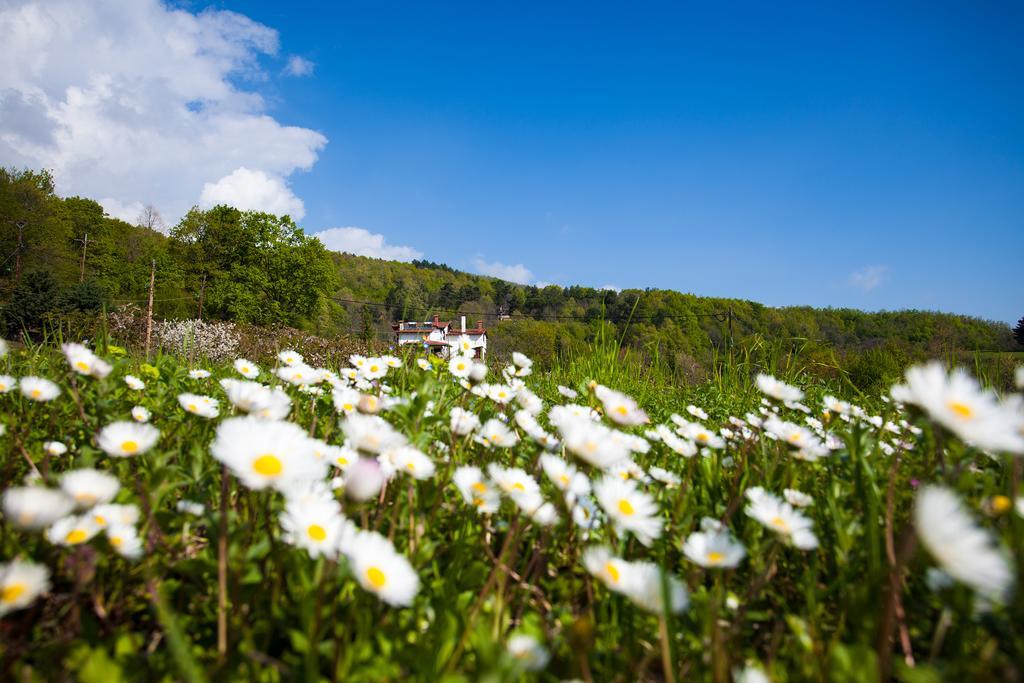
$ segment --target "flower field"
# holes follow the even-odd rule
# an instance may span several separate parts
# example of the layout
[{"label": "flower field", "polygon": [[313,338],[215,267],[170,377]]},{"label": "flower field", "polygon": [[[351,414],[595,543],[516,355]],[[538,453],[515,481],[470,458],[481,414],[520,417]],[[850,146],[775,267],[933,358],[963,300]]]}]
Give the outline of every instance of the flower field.
[{"label": "flower field", "polygon": [[0,348],[2,515],[0,519],[0,680],[506,681],[517,680],[648,681],[855,681],[1022,680],[1024,601],[1016,585],[1024,551],[1024,498],[1019,498],[1024,450],[1024,397],[987,391],[965,372],[932,364],[916,366],[885,396],[845,395],[844,389],[770,362],[730,359],[707,385],[659,386],[615,357],[542,369],[521,353],[490,369],[470,358],[354,357],[316,368],[290,349],[273,358],[188,364],[163,354],[149,363],[105,344]]}]

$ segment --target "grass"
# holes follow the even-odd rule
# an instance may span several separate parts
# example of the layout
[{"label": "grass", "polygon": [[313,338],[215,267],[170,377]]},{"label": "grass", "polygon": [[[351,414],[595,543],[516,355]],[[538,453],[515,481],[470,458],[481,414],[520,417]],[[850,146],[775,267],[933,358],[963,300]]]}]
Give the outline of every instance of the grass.
[{"label": "grass", "polygon": [[[740,431],[728,421],[763,407],[752,377],[761,370],[803,387],[816,414],[826,393],[844,396],[886,421],[913,420],[924,429],[919,437],[902,428],[898,437],[861,420],[826,422],[841,446],[815,463],[794,459],[786,445],[760,435],[730,440],[725,449],[686,459],[658,443],[634,459],[645,471],[656,465],[679,475],[682,485],[640,484],[657,502],[664,533],[649,548],[609,525],[587,532],[574,525],[562,497],[537,466],[542,448],[526,437],[513,449],[489,448],[449,431],[448,413],[459,405],[486,419],[516,410],[464,391],[440,364],[423,371],[410,359],[383,379],[403,401],[381,414],[438,465],[436,475],[420,482],[399,473],[380,497],[358,504],[337,493],[349,520],[387,536],[415,570],[422,584],[412,606],[393,608],[359,586],[346,559],[315,559],[287,542],[278,522],[286,500],[279,492],[248,490],[209,454],[219,424],[234,413],[216,380],[238,376],[229,365],[210,366],[211,379],[189,379],[187,364],[172,356],[143,359],[106,355],[115,368],[105,380],[76,375],[57,349],[30,345],[4,358],[9,375],[43,375],[61,384],[62,395],[50,403],[33,403],[15,391],[0,395],[3,487],[16,486],[36,467],[51,488],[69,470],[92,467],[115,474],[122,486],[116,501],[140,506],[145,553],[134,562],[117,555],[102,534],[82,546],[62,547],[0,519],[0,561],[28,558],[51,569],[52,590],[29,606],[0,618],[0,678],[7,680],[346,680],[506,681],[519,679],[616,681],[727,680],[733,672],[755,664],[776,680],[1013,680],[1022,677],[1024,605],[1020,596],[982,612],[964,584],[933,591],[925,577],[934,560],[915,545],[910,515],[919,481],[949,485],[1021,563],[1022,520],[1011,512],[989,513],[994,495],[1016,496],[1021,462],[985,456],[936,431],[921,417],[900,415],[892,404],[856,391],[837,365],[826,379],[768,342],[722,351],[705,383],[679,387],[657,360],[645,363],[613,339],[599,339],[595,345],[525,379],[548,407],[565,402],[558,385],[578,390],[580,402],[597,407],[591,381],[632,395],[658,425],[695,403],[708,412],[708,427]],[[538,525],[506,499],[495,515],[478,515],[449,481],[455,465],[492,463],[521,467],[534,476],[561,516],[554,526]],[[587,547],[606,544],[625,559],[651,561],[686,584],[690,606],[680,614],[646,612],[587,573],[580,558]],[[785,488],[799,489],[815,499],[806,511],[821,544],[815,551],[799,551],[744,513],[744,492],[755,485],[780,495]],[[734,570],[707,570],[684,558],[682,544],[706,516],[723,521],[745,547],[748,557]],[[95,435],[105,424],[129,418],[134,405],[146,406],[162,436],[154,449],[132,458],[112,458],[97,448]],[[260,381],[283,386],[293,399],[290,419],[329,444],[344,440],[329,391],[319,398],[284,384],[265,369]],[[532,673],[506,648],[511,635],[530,634],[551,654],[550,664]],[[210,420],[183,412],[175,397],[185,390],[221,399],[221,417]],[[41,444],[58,439],[70,447],[66,456],[47,456]],[[205,505],[199,517],[177,512],[182,499]],[[130,373],[146,381],[145,391],[130,391],[121,378]],[[804,414],[782,407],[784,417],[802,423]],[[592,481],[602,473],[575,459]]]}]

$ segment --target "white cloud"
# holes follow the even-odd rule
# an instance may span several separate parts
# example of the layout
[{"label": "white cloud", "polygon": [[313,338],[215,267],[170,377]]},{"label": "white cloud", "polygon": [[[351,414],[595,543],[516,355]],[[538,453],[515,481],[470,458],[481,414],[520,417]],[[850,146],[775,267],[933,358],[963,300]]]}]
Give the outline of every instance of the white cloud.
[{"label": "white cloud", "polygon": [[472,261],[473,266],[476,271],[481,274],[521,284],[529,284],[533,279],[533,275],[531,271],[522,264],[509,265],[498,262],[489,262],[480,257],[475,257]]},{"label": "white cloud", "polygon": [[257,86],[268,78],[262,64],[276,60],[279,40],[277,31],[234,12],[207,9],[196,14],[152,0],[9,0],[0,7],[0,115],[0,164],[53,169],[59,193],[101,197],[112,212],[127,206],[153,204],[172,224],[196,202],[207,185],[216,185],[243,168],[283,183],[296,169],[310,169],[327,140],[317,130],[284,125],[267,114]]},{"label": "white cloud", "polygon": [[254,171],[241,166],[214,183],[205,183],[200,196],[200,205],[206,208],[219,204],[226,204],[242,210],[251,210],[262,211],[279,215],[289,215],[295,220],[301,219],[305,213],[304,204],[291,190],[281,178],[267,174],[261,171]]},{"label": "white cloud", "polygon": [[621,288],[613,284],[606,284],[599,287],[600,290],[604,290],[613,291],[617,293],[621,293]]},{"label": "white cloud", "polygon": [[116,218],[131,224],[135,224],[138,218],[144,209],[143,203],[139,202],[124,203],[115,198],[105,197],[97,200],[109,216]]},{"label": "white cloud", "polygon": [[849,285],[859,289],[866,293],[875,289],[883,283],[888,273],[888,267],[883,265],[872,265],[860,269],[852,273],[849,278]]},{"label": "white cloud", "polygon": [[300,77],[312,75],[315,67],[313,62],[297,55],[294,55],[289,58],[285,67],[285,72],[290,75]]},{"label": "white cloud", "polygon": [[312,236],[318,238],[329,250],[351,253],[357,255],[397,261],[410,261],[419,258],[424,254],[412,247],[387,244],[385,237],[381,234],[372,233],[360,227],[336,227],[313,233]]}]

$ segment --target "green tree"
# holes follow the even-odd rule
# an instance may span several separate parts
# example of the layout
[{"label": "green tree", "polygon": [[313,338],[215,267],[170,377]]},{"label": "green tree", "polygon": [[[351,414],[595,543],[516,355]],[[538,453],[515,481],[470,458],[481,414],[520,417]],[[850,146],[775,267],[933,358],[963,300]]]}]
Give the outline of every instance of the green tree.
[{"label": "green tree", "polygon": [[1013,331],[1014,338],[1019,346],[1024,346],[1024,317],[1022,317],[1017,323]]}]

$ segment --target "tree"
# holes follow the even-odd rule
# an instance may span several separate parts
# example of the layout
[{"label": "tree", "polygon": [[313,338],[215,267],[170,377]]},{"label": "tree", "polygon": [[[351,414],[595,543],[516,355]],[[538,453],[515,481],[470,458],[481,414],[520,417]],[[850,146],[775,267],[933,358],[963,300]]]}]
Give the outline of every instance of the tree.
[{"label": "tree", "polygon": [[1019,346],[1024,346],[1024,316],[1018,322],[1013,331],[1014,338]]},{"label": "tree", "polygon": [[166,229],[166,225],[157,209],[152,204],[148,204],[142,210],[136,220],[136,224],[140,227],[163,233]]},{"label": "tree", "polygon": [[362,306],[360,313],[360,336],[364,342],[370,343],[375,337],[374,315],[368,306]]}]

